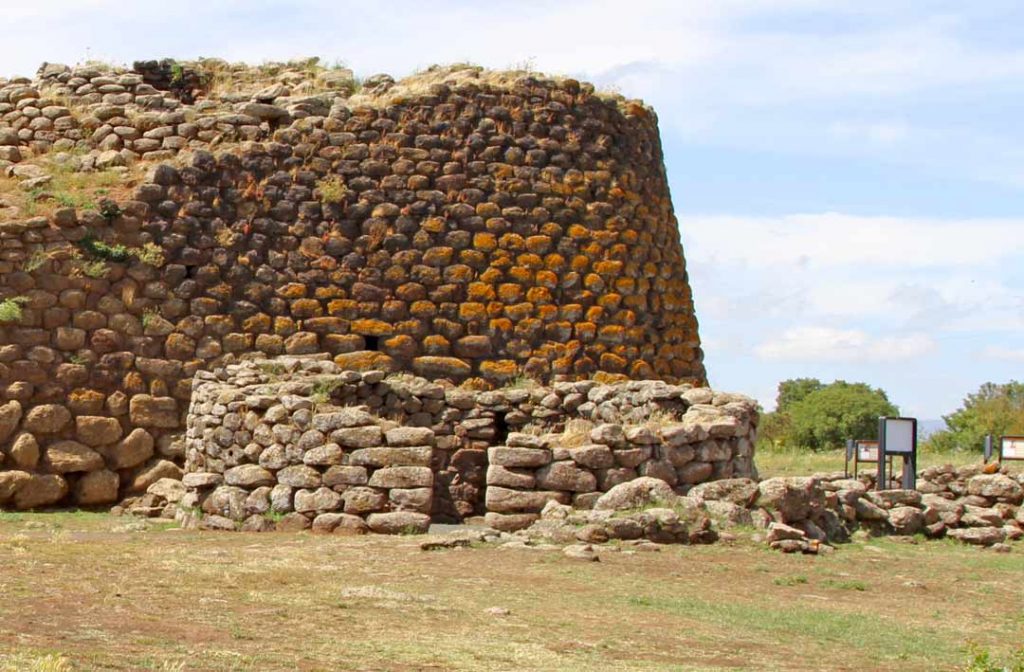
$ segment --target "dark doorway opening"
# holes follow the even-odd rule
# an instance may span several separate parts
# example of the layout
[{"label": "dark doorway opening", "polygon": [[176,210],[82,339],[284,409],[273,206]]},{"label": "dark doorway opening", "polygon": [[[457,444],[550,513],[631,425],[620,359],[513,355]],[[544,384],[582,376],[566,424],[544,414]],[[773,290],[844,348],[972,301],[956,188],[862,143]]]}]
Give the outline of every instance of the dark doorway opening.
[{"label": "dark doorway opening", "polygon": [[499,413],[495,415],[494,424],[495,430],[494,441],[494,445],[502,445],[506,442],[509,432],[509,426],[506,418],[506,414]]}]

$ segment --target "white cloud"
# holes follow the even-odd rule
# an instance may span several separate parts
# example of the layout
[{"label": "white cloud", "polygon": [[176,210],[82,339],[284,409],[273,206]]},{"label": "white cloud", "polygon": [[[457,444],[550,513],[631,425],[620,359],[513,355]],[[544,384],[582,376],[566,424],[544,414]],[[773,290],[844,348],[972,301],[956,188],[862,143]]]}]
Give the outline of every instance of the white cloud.
[{"label": "white cloud", "polygon": [[760,358],[769,360],[864,362],[880,362],[906,360],[928,354],[935,349],[935,342],[926,334],[912,334],[900,336],[872,336],[863,331],[838,329],[829,327],[803,326],[785,330],[778,339],[765,342],[755,348],[755,352]]},{"label": "white cloud", "polygon": [[721,263],[773,269],[800,267],[826,268],[839,266],[868,268],[879,265],[894,268],[960,267],[992,263],[1019,253],[1024,246],[1024,219],[964,219],[952,220],[850,215],[833,212],[815,214],[798,214],[775,217],[702,216],[698,215],[687,216],[682,224],[688,253]]},{"label": "white cloud", "polygon": [[999,346],[989,346],[984,349],[982,353],[985,357],[998,360],[1005,360],[1015,362],[1024,362],[1024,348],[1010,348]]},{"label": "white cloud", "polygon": [[840,121],[832,124],[829,128],[830,132],[840,138],[856,142],[865,140],[877,144],[894,144],[906,138],[909,134],[910,130],[906,123],[901,121],[854,122]]}]

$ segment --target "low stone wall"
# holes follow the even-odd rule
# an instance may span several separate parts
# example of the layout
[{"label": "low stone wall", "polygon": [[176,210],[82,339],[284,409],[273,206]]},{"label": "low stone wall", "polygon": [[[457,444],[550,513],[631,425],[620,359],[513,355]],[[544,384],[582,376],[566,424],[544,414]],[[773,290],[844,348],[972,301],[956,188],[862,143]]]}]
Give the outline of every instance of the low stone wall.
[{"label": "low stone wall", "polygon": [[[921,533],[930,538],[950,537],[971,544],[987,546],[1024,538],[1024,474],[1011,472],[1008,467],[979,465],[956,467],[950,465],[931,467],[920,472],[917,490],[889,489],[876,490],[874,476],[865,472],[852,479],[840,474],[820,474],[810,478],[768,479],[758,484],[757,506],[752,513],[754,523],[769,528],[768,541],[783,550],[806,550],[808,543],[846,540],[853,531],[862,529],[876,535],[912,535]],[[722,489],[728,487],[725,482],[707,487]]]},{"label": "low stone wall", "polygon": [[542,547],[545,543],[576,544],[565,549],[567,556],[590,560],[599,559],[593,545],[615,540],[629,544],[712,543],[748,535],[750,527],[761,530],[751,536],[783,552],[823,553],[833,551],[835,543],[848,541],[856,534],[875,536],[922,534],[933,539],[944,537],[1004,552],[1013,550],[1010,543],[1024,538],[1024,473],[1012,473],[1006,468],[991,474],[981,465],[956,468],[950,465],[923,470],[920,491],[896,489],[874,490],[870,475],[849,479],[840,474],[821,474],[811,477],[772,478],[759,482],[745,478],[712,481],[695,486],[683,497],[662,480],[643,477],[617,485],[599,498],[592,509],[581,510],[552,501],[546,504],[537,523],[507,538],[507,542]]},{"label": "low stone wall", "polygon": [[[753,449],[757,420],[756,403],[745,397],[653,381],[601,385],[592,381],[566,382],[549,387],[534,385],[483,392],[435,383],[411,375],[345,371],[326,356],[248,361],[197,375],[187,421],[184,493],[175,503],[185,522],[212,528],[362,530],[389,532],[424,530],[431,520],[453,522],[482,515],[490,526],[509,531],[531,525],[549,500],[588,509],[608,489],[641,476],[657,477],[684,492],[695,484],[713,479],[755,475]],[[151,493],[137,505],[166,516],[168,502],[155,501]]]}]

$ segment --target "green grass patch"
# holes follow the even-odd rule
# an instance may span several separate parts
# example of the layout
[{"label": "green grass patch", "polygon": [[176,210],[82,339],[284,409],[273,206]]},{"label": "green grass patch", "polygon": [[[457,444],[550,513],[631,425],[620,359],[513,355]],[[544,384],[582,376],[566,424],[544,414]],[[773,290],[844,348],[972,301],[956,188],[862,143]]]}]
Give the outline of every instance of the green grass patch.
[{"label": "green grass patch", "polygon": [[827,656],[836,651],[860,651],[865,664],[878,665],[881,661],[955,659],[960,652],[957,642],[937,629],[908,625],[886,616],[867,617],[862,614],[789,602],[774,608],[743,602],[708,601],[691,597],[648,596],[643,604],[630,599],[627,603],[630,607],[648,609],[659,613],[693,620],[721,632],[742,632],[747,643],[762,643],[767,646],[776,641],[793,641],[795,636],[801,640],[809,655]]},{"label": "green grass patch", "polygon": [[808,577],[804,575],[792,575],[794,576],[775,577],[773,580],[773,584],[779,586],[793,586],[807,584],[808,582]]}]

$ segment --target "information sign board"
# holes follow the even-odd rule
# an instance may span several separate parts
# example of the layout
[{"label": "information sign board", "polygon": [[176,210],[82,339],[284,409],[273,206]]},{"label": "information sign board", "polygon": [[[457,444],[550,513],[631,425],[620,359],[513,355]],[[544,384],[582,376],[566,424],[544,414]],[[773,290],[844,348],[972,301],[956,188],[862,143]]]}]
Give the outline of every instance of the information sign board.
[{"label": "information sign board", "polygon": [[901,487],[905,489],[916,489],[917,420],[913,418],[893,417],[880,417],[879,422],[879,440],[878,473],[876,483],[877,489],[884,489],[890,486],[886,470],[886,459],[897,455],[903,457],[903,463]]},{"label": "information sign board", "polygon": [[1024,460],[1024,436],[1002,436],[1000,443],[1000,460]]},{"label": "information sign board", "polygon": [[857,462],[870,462],[874,463],[878,461],[879,455],[879,441],[856,441]]}]

